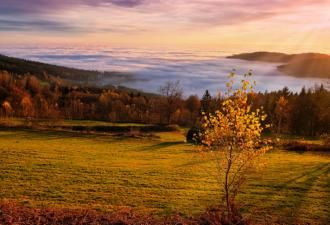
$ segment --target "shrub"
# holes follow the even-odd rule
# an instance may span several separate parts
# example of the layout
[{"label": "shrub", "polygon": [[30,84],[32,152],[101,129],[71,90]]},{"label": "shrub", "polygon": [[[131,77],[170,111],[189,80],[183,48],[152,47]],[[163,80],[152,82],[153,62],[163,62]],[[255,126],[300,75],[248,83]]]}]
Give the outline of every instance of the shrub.
[{"label": "shrub", "polygon": [[131,127],[131,130],[128,132],[123,134],[123,136],[130,137],[141,137],[154,138],[158,138],[160,139],[161,137],[152,132],[150,133],[143,133],[141,132],[139,127]]},{"label": "shrub", "polygon": [[172,125],[168,125],[167,127],[172,128],[173,131],[180,131],[180,126],[176,124],[170,124]]},{"label": "shrub", "polygon": [[298,140],[291,140],[289,141],[283,142],[283,148],[287,150],[304,151],[330,151],[330,148],[324,145],[315,144],[311,144],[307,142],[303,142]]},{"label": "shrub", "polygon": [[195,126],[193,126],[193,127],[189,129],[186,136],[186,140],[189,141],[193,140],[199,142],[197,143],[201,143],[199,135],[200,135],[200,133],[204,131],[204,130]]},{"label": "shrub", "polygon": [[136,127],[131,127],[129,134],[128,132],[129,135],[128,136],[136,137],[140,135],[141,135],[140,128]]},{"label": "shrub", "polygon": [[322,140],[322,141],[325,146],[329,146],[328,145],[330,141],[330,135],[327,133],[324,133],[318,137]]},{"label": "shrub", "polygon": [[6,203],[0,202],[0,224],[50,224],[54,225],[65,224],[97,224],[116,225],[123,224],[121,225],[136,224],[154,224],[171,225],[180,224],[195,225],[202,224],[206,225],[208,224],[229,225],[233,224],[242,225],[252,225],[250,218],[243,218],[237,209],[237,205],[232,202],[230,204],[232,215],[231,219],[229,220],[225,217],[223,209],[216,207],[212,207],[205,212],[195,217],[190,217],[188,218],[182,217],[177,214],[173,216],[157,219],[152,215],[142,215],[134,212],[127,208],[121,208],[118,212],[110,214],[101,214],[89,209],[83,210],[70,210],[66,209],[62,210],[54,208],[33,209],[18,205],[12,202]]}]

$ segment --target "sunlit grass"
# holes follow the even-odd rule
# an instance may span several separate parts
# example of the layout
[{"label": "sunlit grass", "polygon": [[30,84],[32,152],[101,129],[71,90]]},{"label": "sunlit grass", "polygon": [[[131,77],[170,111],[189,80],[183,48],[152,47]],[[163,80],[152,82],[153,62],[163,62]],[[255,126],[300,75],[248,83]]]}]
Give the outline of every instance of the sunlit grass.
[{"label": "sunlit grass", "polygon": [[[306,136],[290,134],[282,134],[279,136],[280,140],[280,141],[297,140],[311,143],[318,144],[322,144],[322,142],[319,138],[310,136]],[[270,133],[262,133],[262,137],[266,138],[270,138],[275,137],[275,135]]]},{"label": "sunlit grass", "polygon": [[[183,143],[185,137],[180,132],[158,133],[161,139],[139,138],[132,138],[112,135],[88,134],[60,131],[51,131],[29,130],[9,128],[0,128],[0,200],[6,200],[13,199],[22,204],[29,206],[51,206],[61,208],[91,208],[103,211],[111,211],[120,206],[129,206],[140,212],[155,212],[159,217],[179,210],[181,215],[195,215],[205,210],[208,206],[217,205],[221,202],[221,195],[218,184],[207,175],[200,166],[190,143]],[[236,200],[243,204],[242,212],[248,213],[260,207],[260,212],[254,216],[254,220],[291,223],[296,217],[308,222],[324,223],[330,216],[330,156],[300,152],[292,152],[280,150],[273,150],[266,153],[265,158],[269,165],[263,172],[250,176],[247,184]]]}]

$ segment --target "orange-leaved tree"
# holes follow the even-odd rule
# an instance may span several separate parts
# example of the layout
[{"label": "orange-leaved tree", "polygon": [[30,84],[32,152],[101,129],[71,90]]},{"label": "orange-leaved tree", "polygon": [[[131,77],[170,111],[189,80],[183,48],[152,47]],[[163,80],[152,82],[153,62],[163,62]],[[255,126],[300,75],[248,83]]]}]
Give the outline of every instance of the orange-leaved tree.
[{"label": "orange-leaved tree", "polygon": [[274,112],[271,116],[271,120],[272,122],[270,131],[275,134],[276,138],[279,138],[280,134],[285,133],[289,130],[289,124],[291,105],[288,103],[290,102],[283,97],[285,96],[281,96],[279,100],[276,102],[276,106],[274,110]]},{"label": "orange-leaved tree", "polygon": [[[254,112],[250,112],[251,105],[247,105],[247,94],[253,92],[253,86],[249,84],[248,78],[253,74],[245,75],[242,81],[242,87],[234,91],[232,86],[233,82],[234,72],[228,78],[227,84],[228,90],[225,95],[221,110],[215,112],[216,115],[204,116],[203,132],[199,133],[199,138],[201,143],[198,147],[198,153],[202,160],[201,164],[205,171],[219,183],[223,191],[229,219],[231,216],[231,211],[230,202],[234,200],[242,185],[245,182],[247,173],[253,171],[254,169],[259,170],[266,165],[259,157],[272,147],[268,146],[270,140],[261,138],[261,132],[263,128],[261,123],[266,117],[265,113],[259,109]],[[221,92],[218,96],[221,97]]]}]

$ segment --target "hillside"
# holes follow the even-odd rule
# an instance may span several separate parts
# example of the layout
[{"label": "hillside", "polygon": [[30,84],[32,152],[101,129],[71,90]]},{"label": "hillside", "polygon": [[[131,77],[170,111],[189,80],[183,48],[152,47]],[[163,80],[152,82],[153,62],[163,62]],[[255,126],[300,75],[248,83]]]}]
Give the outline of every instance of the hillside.
[{"label": "hillside", "polygon": [[0,54],[0,71],[3,70],[7,71],[7,72],[19,75],[23,75],[28,73],[37,77],[40,79],[44,78],[46,76],[50,75],[64,79],[79,81],[97,81],[100,79],[106,79],[113,78],[122,79],[126,79],[133,80],[132,75],[114,71],[106,71],[86,70],[67,67],[55,65],[34,61],[11,57]]},{"label": "hillside", "polygon": [[255,52],[253,53],[247,53],[237,54],[230,56],[229,56],[225,58],[240,59],[250,61],[271,62],[289,63],[295,61],[296,61],[313,58],[330,58],[330,56],[325,54],[317,53],[309,53],[293,54],[289,54],[274,52]]},{"label": "hillside", "polygon": [[324,78],[328,78],[330,74],[330,56],[325,54],[317,53],[288,54],[273,52],[256,52],[252,53],[244,53],[226,57],[228,58],[245,60],[250,61],[255,61],[275,63],[286,63],[277,67],[278,69],[288,75],[299,77],[307,77]]},{"label": "hillside", "polygon": [[0,71],[5,71],[16,76],[35,75],[43,84],[49,84],[52,86],[56,85],[64,87],[69,86],[81,86],[80,91],[94,93],[102,93],[104,89],[116,89],[119,91],[124,91],[128,93],[133,93],[134,95],[141,94],[141,95],[153,98],[158,98],[159,94],[144,92],[136,88],[130,88],[116,84],[127,82],[133,82],[139,80],[132,74],[114,71],[108,71],[86,70],[61,66],[55,65],[34,61],[11,57],[0,54]]},{"label": "hillside", "polygon": [[297,76],[302,77],[306,77],[325,78],[329,78],[330,76],[330,57],[328,58],[312,58],[296,61],[286,64],[278,66],[277,68],[281,71],[289,75]]}]

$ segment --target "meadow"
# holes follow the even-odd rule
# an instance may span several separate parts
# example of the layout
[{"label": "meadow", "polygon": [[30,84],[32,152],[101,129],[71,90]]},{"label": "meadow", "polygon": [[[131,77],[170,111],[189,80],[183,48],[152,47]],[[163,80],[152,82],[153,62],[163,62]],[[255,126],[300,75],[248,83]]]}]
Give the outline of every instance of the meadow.
[{"label": "meadow", "polygon": [[[210,206],[221,205],[222,197],[218,184],[203,171],[193,150],[193,143],[184,143],[185,138],[182,132],[169,132],[157,133],[160,138],[153,138],[127,137],[114,134],[92,134],[54,130],[44,130],[2,127],[0,131],[0,201],[8,201],[12,200],[30,207],[83,208],[91,208],[101,212],[113,211],[123,207],[130,207],[137,212],[152,213],[160,217],[178,212],[182,216],[196,215],[204,211]],[[269,166],[261,172],[249,175],[247,184],[237,198],[237,202],[241,204],[241,211],[246,215],[258,210],[252,216],[253,220],[262,222],[293,223],[300,221],[312,223],[324,224],[328,222],[330,217],[330,155],[277,149],[268,151],[264,157]],[[318,142],[317,138],[308,141]],[[287,139],[294,138],[288,136],[282,138]]]}]

